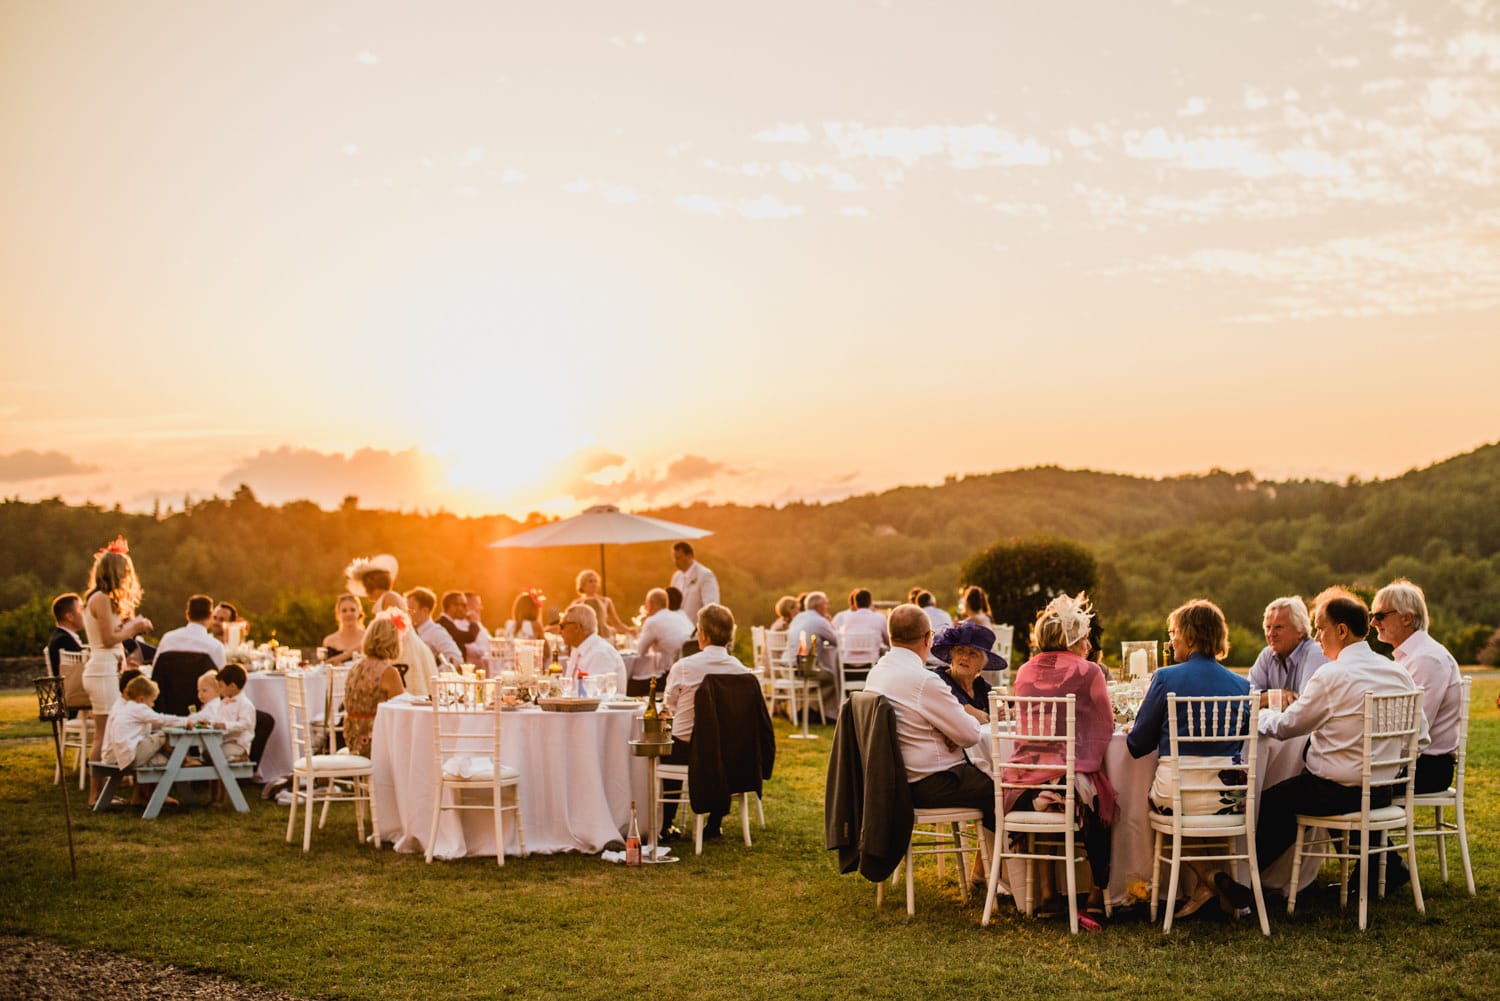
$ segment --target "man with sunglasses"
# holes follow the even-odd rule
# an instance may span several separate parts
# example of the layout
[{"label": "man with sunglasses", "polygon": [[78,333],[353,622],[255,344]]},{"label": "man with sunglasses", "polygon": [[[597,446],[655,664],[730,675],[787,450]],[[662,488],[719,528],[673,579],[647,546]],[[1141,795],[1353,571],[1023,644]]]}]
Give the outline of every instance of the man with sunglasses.
[{"label": "man with sunglasses", "polygon": [[1424,691],[1423,708],[1432,741],[1417,759],[1414,791],[1418,794],[1446,791],[1453,780],[1462,706],[1462,681],[1456,660],[1451,653],[1428,634],[1429,614],[1422,589],[1405,578],[1398,578],[1377,592],[1373,601],[1371,617],[1381,641],[1394,647],[1394,660],[1410,673],[1415,684]]}]

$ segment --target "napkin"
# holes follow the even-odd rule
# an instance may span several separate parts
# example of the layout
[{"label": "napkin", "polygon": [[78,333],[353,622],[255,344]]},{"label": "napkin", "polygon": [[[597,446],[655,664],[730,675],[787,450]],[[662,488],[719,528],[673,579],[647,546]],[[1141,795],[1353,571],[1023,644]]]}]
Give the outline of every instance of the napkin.
[{"label": "napkin", "polygon": [[[612,863],[621,864],[626,861],[626,853],[622,851],[615,851],[605,850],[599,856],[601,860]],[[671,847],[659,845],[656,850],[656,859],[663,860],[670,858]],[[643,858],[650,858],[650,845],[643,843],[641,849]]]},{"label": "napkin", "polygon": [[420,698],[409,692],[404,692],[387,700],[389,702],[393,704],[398,704],[407,705],[427,702],[427,698]]},{"label": "napkin", "polygon": [[487,756],[475,756],[460,754],[449,758],[443,763],[443,774],[448,777],[470,780],[492,780],[494,773],[493,761]]}]

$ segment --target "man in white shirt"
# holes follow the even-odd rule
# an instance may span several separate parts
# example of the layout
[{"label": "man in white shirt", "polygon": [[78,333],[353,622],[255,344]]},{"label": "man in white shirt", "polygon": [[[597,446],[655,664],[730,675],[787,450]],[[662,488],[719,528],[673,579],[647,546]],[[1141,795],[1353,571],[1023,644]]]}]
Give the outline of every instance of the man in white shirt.
[{"label": "man in white shirt", "polygon": [[[935,599],[930,591],[923,589],[918,592],[916,603],[928,618],[934,634],[951,625],[953,620],[950,614],[936,605]],[[929,658],[928,664],[940,667],[945,665],[934,658]]]},{"label": "man in white shirt", "polygon": [[624,693],[627,685],[627,673],[623,659],[613,645],[598,635],[598,620],[595,611],[589,605],[580,603],[569,607],[562,617],[559,628],[563,640],[569,647],[570,653],[565,673],[568,677],[577,677],[581,674],[597,677],[613,673],[617,680],[617,692]]},{"label": "man in white shirt", "polygon": [[1416,686],[1424,691],[1423,708],[1428,724],[1431,742],[1417,760],[1414,792],[1418,794],[1447,791],[1454,777],[1462,704],[1462,681],[1456,658],[1428,634],[1429,616],[1423,590],[1405,578],[1399,578],[1377,592],[1372,603],[1371,617],[1381,641],[1392,646],[1395,662],[1409,672]]},{"label": "man in white shirt", "polygon": [[[1266,709],[1260,712],[1259,732],[1282,739],[1310,733],[1302,773],[1263,790],[1255,840],[1261,871],[1271,867],[1295,841],[1297,814],[1330,816],[1360,809],[1365,694],[1388,695],[1417,691],[1408,672],[1372,650],[1367,641],[1370,611],[1354,594],[1339,590],[1317,607],[1315,637],[1330,662],[1309,679],[1295,701],[1281,711]],[[1370,805],[1375,809],[1391,804],[1391,786],[1372,788]],[[1396,747],[1374,747],[1374,757],[1390,757]],[[1424,718],[1420,742],[1423,747],[1429,742]]]},{"label": "man in white shirt", "polygon": [[925,666],[935,635],[924,609],[905,603],[892,611],[889,621],[891,648],[868,674],[865,690],[883,695],[891,704],[895,717],[896,733],[915,808],[960,807],[982,810],[986,828],[994,829],[994,782],[968,760],[963,749],[977,745],[982,735],[978,722],[965,712],[944,680]]},{"label": "man in white shirt", "polygon": [[638,656],[632,675],[635,679],[648,678],[665,672],[680,656],[684,643],[698,631],[681,615],[668,611],[668,594],[663,588],[652,588],[646,595],[644,620],[638,633],[636,647]]},{"label": "man in white shirt", "polygon": [[209,595],[195,594],[187,602],[185,615],[187,620],[186,625],[166,632],[157,648],[157,655],[174,651],[206,654],[213,662],[216,669],[222,669],[225,665],[225,646],[208,631],[215,605]]},{"label": "man in white shirt", "polygon": [[437,598],[434,592],[424,587],[416,587],[404,594],[415,635],[422,640],[435,656],[445,658],[455,669],[464,662],[463,655],[457,644],[445,629],[433,620],[432,616],[437,604]]},{"label": "man in white shirt", "polygon": [[858,588],[851,595],[852,608],[834,617],[833,626],[841,633],[875,633],[880,636],[882,649],[890,647],[887,618],[872,608],[873,598],[872,594],[867,588]]},{"label": "man in white shirt", "polygon": [[697,612],[707,604],[720,602],[719,586],[713,571],[695,560],[694,549],[689,542],[679,541],[673,545],[673,559],[676,569],[670,583],[683,593],[682,611],[690,621],[696,623]]},{"label": "man in white shirt", "polygon": [[1283,704],[1295,698],[1310,677],[1328,661],[1311,636],[1311,619],[1304,601],[1298,596],[1276,598],[1264,610],[1263,629],[1267,645],[1258,656],[1249,673],[1250,687],[1261,692],[1260,707],[1265,708],[1271,704],[1271,691],[1282,691]]},{"label": "man in white shirt", "polygon": [[800,652],[810,652],[816,642],[821,701],[820,712],[825,722],[836,719],[841,701],[838,685],[838,638],[828,613],[828,598],[824,592],[814,591],[806,594],[804,610],[794,617],[788,628],[788,641],[783,662],[794,669]]}]

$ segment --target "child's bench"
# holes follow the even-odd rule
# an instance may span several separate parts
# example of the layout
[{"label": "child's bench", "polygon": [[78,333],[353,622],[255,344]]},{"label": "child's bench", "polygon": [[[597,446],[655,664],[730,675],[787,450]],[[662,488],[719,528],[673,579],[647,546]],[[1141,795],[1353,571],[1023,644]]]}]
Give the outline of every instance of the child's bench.
[{"label": "child's bench", "polygon": [[[107,809],[124,775],[134,774],[138,784],[155,784],[156,789],[143,814],[143,819],[154,819],[159,813],[174,783],[183,781],[218,780],[224,784],[226,794],[237,811],[243,813],[249,809],[239,789],[238,780],[253,777],[255,762],[248,760],[229,762],[224,756],[222,747],[223,731],[171,727],[164,729],[174,740],[171,755],[165,765],[119,767],[100,761],[89,762],[91,774],[104,783],[94,806],[95,812]],[[201,747],[200,756],[208,759],[200,764],[185,765],[189,750]]]}]

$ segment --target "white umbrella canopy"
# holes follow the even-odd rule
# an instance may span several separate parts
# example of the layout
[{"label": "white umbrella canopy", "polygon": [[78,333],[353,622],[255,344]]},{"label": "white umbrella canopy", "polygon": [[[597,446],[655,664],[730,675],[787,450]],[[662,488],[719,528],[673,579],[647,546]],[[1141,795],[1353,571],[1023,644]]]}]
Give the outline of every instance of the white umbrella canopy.
[{"label": "white umbrella canopy", "polygon": [[696,539],[711,535],[711,531],[653,518],[621,512],[615,505],[596,505],[575,516],[489,543],[489,548],[540,548],[598,544],[600,548],[601,591],[605,591],[604,546],[608,544],[628,544]]}]

